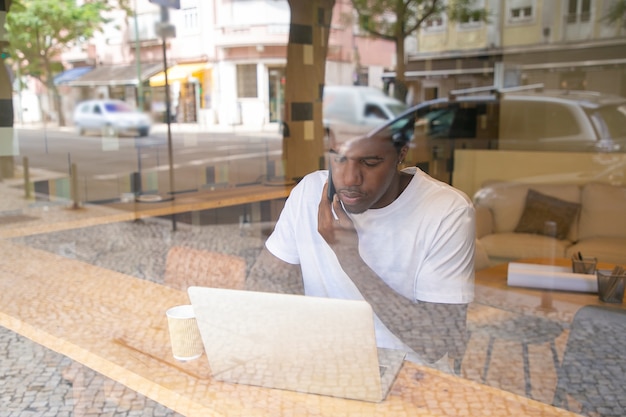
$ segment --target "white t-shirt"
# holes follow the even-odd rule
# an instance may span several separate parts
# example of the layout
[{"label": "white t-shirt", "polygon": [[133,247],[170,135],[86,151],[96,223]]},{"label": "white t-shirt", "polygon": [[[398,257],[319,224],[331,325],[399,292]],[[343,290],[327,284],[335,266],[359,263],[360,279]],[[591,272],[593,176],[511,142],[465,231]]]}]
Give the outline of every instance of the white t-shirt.
[{"label": "white t-shirt", "polygon": [[[473,298],[475,226],[473,205],[466,195],[450,186],[434,179],[416,168],[406,170],[415,176],[396,200],[386,207],[368,210],[360,214],[349,214],[359,235],[359,253],[369,267],[394,290],[412,300],[441,303],[469,303]],[[317,230],[318,206],[327,177],[327,171],[317,171],[304,177],[292,191],[279,218],[274,231],[266,241],[266,246],[270,252],[283,261],[301,265],[305,294],[313,296],[353,299],[363,299],[359,291],[342,269],[333,251]],[[382,347],[409,349],[376,318],[377,344]]]}]

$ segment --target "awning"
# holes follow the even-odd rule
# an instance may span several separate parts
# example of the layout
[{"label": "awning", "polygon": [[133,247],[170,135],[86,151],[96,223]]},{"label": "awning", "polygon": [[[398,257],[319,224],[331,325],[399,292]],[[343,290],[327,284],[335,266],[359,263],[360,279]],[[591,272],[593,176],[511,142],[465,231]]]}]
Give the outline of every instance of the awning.
[{"label": "awning", "polygon": [[[137,66],[133,64],[131,65],[123,65],[101,66],[97,67],[91,71],[74,80],[66,83],[71,86],[108,86],[131,85],[138,86],[137,75]],[[145,81],[158,72],[163,70],[163,63],[153,63],[149,64],[140,64],[141,75],[141,82]]]},{"label": "awning", "polygon": [[55,85],[65,84],[76,79],[89,72],[93,70],[93,66],[85,66],[79,67],[69,69],[58,74],[54,77],[53,81]]},{"label": "awning", "polygon": [[[201,75],[205,70],[211,69],[211,65],[205,62],[203,63],[196,63],[178,64],[172,67],[167,70],[168,82],[186,80],[192,77]],[[165,85],[165,74],[163,70],[157,74],[151,77],[149,81],[150,86],[154,87],[163,86]]]}]

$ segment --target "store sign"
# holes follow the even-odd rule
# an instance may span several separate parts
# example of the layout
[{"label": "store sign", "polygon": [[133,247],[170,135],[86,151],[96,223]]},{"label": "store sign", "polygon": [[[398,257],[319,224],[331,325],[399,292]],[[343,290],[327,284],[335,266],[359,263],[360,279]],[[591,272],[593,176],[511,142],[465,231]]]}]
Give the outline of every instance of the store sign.
[{"label": "store sign", "polygon": [[175,38],[176,36],[176,27],[173,25],[166,22],[165,23],[161,22],[156,22],[155,25],[155,33],[161,38]]}]

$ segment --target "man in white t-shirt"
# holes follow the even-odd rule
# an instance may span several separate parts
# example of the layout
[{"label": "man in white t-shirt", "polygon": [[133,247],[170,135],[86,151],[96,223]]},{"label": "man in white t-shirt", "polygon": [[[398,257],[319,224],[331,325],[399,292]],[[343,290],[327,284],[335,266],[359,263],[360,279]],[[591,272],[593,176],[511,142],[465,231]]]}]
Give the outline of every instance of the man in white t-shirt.
[{"label": "man in white t-shirt", "polygon": [[473,205],[466,195],[416,169],[398,170],[408,149],[406,144],[381,135],[353,139],[343,144],[331,144],[330,165],[335,192],[331,200],[328,191],[328,171],[318,171],[305,176],[291,192],[274,230],[266,242],[266,248],[276,257],[287,263],[300,265],[305,295],[353,299],[365,299],[371,304],[375,312],[377,342],[379,346],[406,350],[413,361],[432,363],[447,355],[454,359],[461,359],[465,348],[465,322],[467,305],[473,298],[475,225]]}]

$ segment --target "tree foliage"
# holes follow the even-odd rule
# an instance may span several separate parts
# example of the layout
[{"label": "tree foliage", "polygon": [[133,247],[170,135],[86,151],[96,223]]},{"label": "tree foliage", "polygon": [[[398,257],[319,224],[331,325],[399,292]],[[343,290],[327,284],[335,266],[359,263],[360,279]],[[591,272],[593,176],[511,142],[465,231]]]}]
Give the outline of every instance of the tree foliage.
[{"label": "tree foliage", "polygon": [[626,28],[626,0],[618,0],[613,3],[609,8],[607,15],[603,16],[602,21],[612,24],[621,23],[622,27]]},{"label": "tree foliage", "polygon": [[[8,48],[11,58],[12,65],[20,74],[29,75],[39,80],[51,90],[55,97],[59,96],[53,81],[53,76],[63,70],[61,62],[61,54],[74,44],[88,39],[98,32],[107,21],[103,16],[103,12],[108,11],[115,7],[127,8],[127,0],[122,2],[106,0],[85,0],[81,6],[77,5],[75,0],[20,0],[14,2],[6,18],[7,35],[9,43]],[[59,122],[63,125],[62,114],[59,114]]]},{"label": "tree foliage", "polygon": [[373,37],[393,41],[396,46],[396,96],[403,101],[406,95],[405,78],[405,56],[404,43],[406,38],[417,31],[430,20],[440,18],[445,14],[449,21],[465,22],[470,21],[488,21],[489,16],[487,10],[476,6],[476,0],[352,0],[357,16],[360,28]]}]

